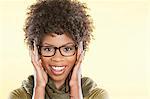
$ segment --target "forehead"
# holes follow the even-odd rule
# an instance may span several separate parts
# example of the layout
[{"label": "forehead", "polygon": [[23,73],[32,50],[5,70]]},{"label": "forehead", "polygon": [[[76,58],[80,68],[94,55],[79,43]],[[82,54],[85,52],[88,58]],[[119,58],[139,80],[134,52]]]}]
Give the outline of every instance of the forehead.
[{"label": "forehead", "polygon": [[68,36],[64,33],[64,34],[59,35],[55,34],[51,35],[45,35],[43,38],[41,43],[43,44],[41,45],[49,45],[47,44],[57,46],[61,46],[68,43],[74,43],[74,41]]}]

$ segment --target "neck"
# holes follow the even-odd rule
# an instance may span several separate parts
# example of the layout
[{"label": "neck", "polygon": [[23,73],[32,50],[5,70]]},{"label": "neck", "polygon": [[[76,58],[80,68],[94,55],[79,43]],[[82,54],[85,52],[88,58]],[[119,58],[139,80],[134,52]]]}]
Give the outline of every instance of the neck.
[{"label": "neck", "polygon": [[66,81],[54,81],[54,83],[57,89],[60,89],[61,87],[65,82]]}]

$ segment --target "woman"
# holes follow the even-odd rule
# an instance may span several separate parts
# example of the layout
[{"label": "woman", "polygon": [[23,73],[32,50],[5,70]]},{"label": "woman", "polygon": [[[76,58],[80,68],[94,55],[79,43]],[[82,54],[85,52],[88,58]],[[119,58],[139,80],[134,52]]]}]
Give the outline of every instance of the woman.
[{"label": "woman", "polygon": [[69,0],[41,0],[30,6],[24,29],[25,33],[25,39],[28,45],[30,50],[31,60],[33,65],[35,69],[35,74],[30,76],[29,76],[27,80],[23,81],[21,88],[15,90],[10,94],[9,99],[67,99],[107,99],[107,95],[106,95],[105,91],[97,87],[95,83],[90,78],[86,77],[81,77],[80,66],[85,52],[88,47],[89,42],[92,35],[91,33],[93,29],[92,22],[89,15],[86,12],[87,7],[83,4],[77,1]]}]

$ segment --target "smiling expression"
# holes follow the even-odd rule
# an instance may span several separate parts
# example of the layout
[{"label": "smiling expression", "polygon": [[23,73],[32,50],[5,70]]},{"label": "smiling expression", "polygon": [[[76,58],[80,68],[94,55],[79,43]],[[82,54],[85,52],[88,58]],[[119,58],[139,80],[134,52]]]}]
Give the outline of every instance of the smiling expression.
[{"label": "smiling expression", "polygon": [[[56,50],[56,52],[54,56],[49,57],[45,57],[41,55],[41,57],[42,65],[48,74],[52,79],[53,80],[56,82],[61,81],[65,81],[67,77],[74,65],[76,61],[77,54],[76,53],[71,56],[68,57],[62,56],[59,50]],[[60,35],[54,34],[54,36],[48,35],[46,35],[42,40],[42,44],[40,45],[45,46],[51,46],[60,47],[64,45],[70,44],[74,44],[74,41],[65,34]]]}]

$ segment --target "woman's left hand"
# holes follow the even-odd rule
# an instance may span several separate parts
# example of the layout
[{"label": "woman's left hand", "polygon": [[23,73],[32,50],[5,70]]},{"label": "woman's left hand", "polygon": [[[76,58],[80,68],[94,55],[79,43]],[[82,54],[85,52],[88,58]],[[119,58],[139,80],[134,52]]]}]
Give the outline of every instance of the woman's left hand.
[{"label": "woman's left hand", "polygon": [[82,91],[81,84],[81,64],[84,56],[83,47],[82,41],[79,45],[77,53],[77,60],[73,69],[73,70],[70,81],[69,86],[70,84],[70,99],[83,99]]}]

